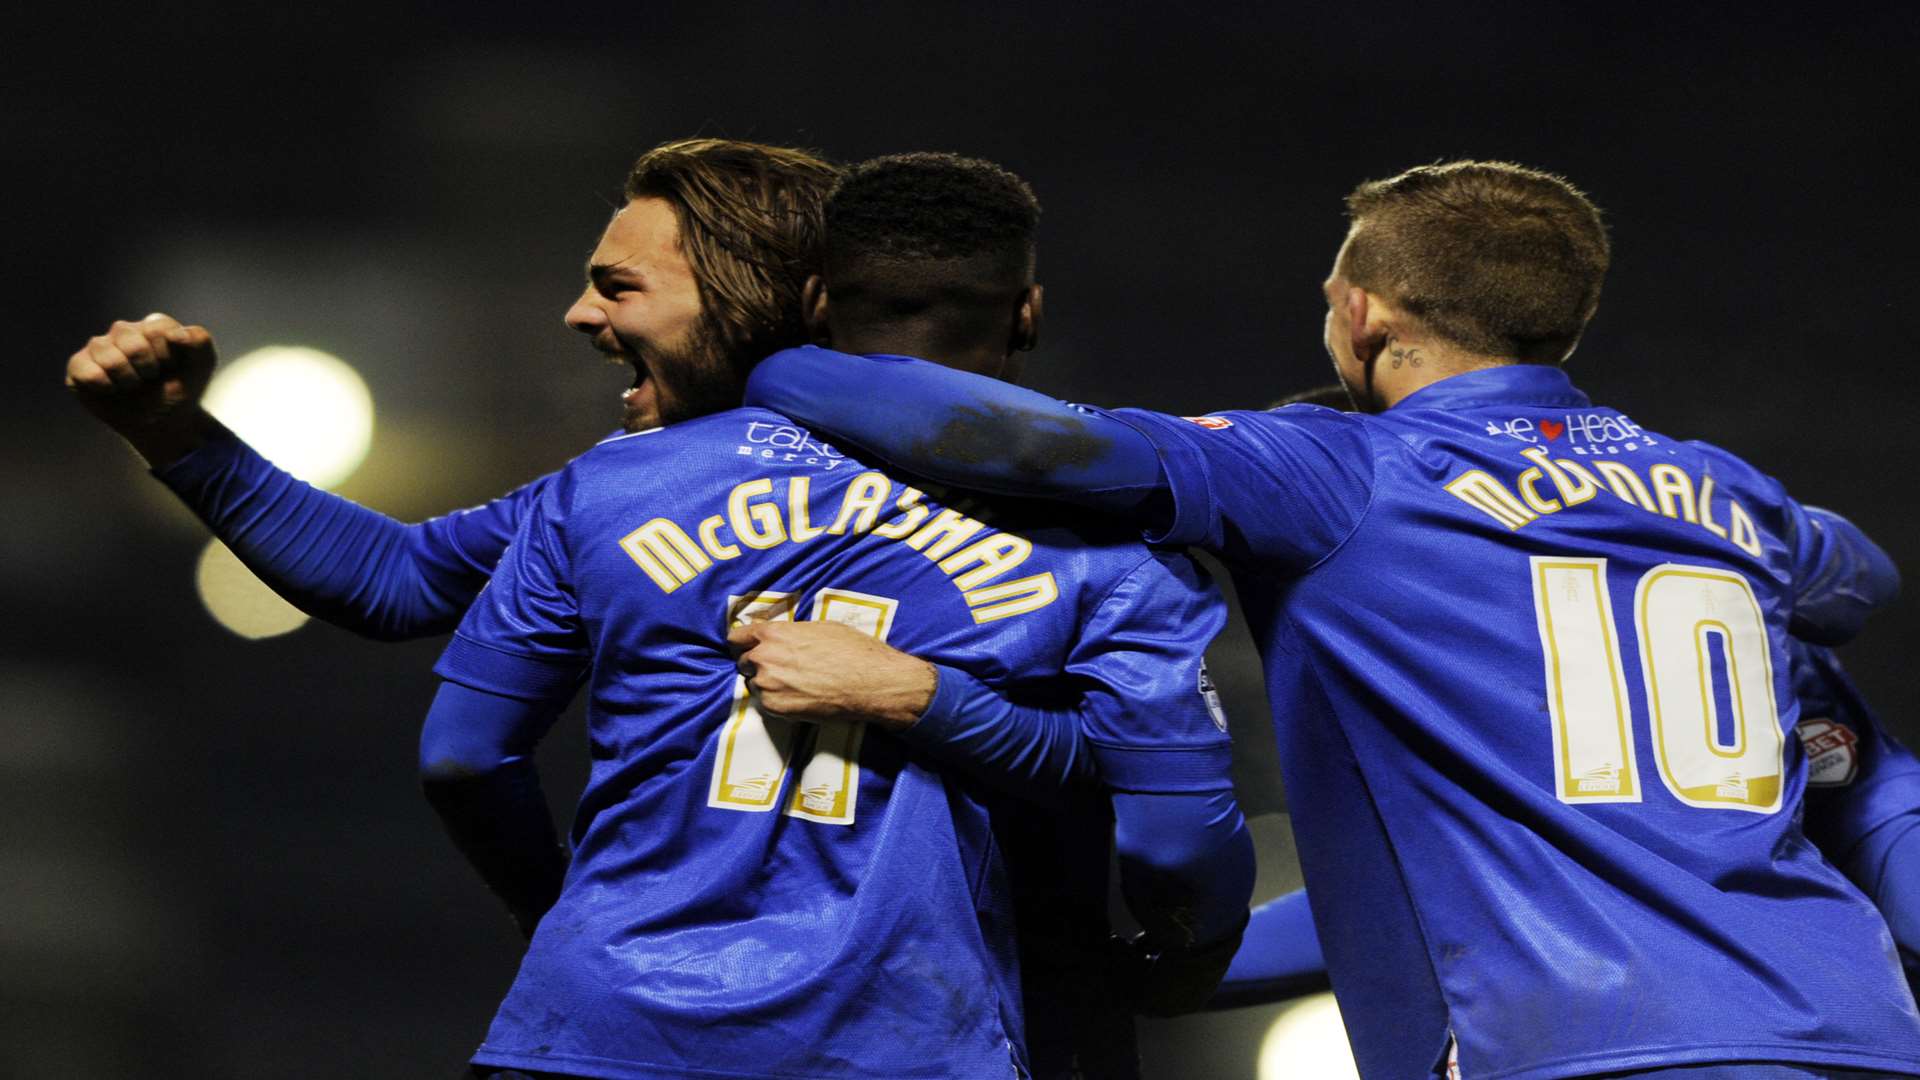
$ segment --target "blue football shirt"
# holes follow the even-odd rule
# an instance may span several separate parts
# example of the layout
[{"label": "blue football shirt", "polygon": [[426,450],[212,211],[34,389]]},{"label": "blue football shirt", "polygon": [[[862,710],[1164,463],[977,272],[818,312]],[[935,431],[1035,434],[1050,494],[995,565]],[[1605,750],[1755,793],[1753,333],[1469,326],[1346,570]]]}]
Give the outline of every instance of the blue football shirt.
[{"label": "blue football shirt", "polygon": [[1012,696],[1079,694],[1085,735],[1110,785],[1140,791],[1215,790],[1225,782],[1228,740],[1203,687],[1202,652],[1225,618],[1217,594],[1187,559],[1148,552],[1132,533],[1075,524],[1079,512],[1040,503],[958,504],[833,450],[771,412],[740,409],[602,443],[543,485],[495,574],[436,668],[444,678],[498,694],[546,697],[590,674],[588,719],[592,767],[572,831],[573,858],[559,901],[543,920],[475,1062],[607,1077],[1009,1077],[1021,1027],[1004,877],[981,794],[889,734],[857,725],[795,725],[759,714],[736,673],[724,636],[742,618],[842,620],[910,653],[964,670]]},{"label": "blue football shirt", "polygon": [[1299,851],[1327,959],[1364,1075],[1394,1079],[1430,1075],[1456,1039],[1461,1076],[1526,1080],[1731,1060],[1764,1060],[1920,1073],[1920,1021],[1881,916],[1801,834],[1810,742],[1792,736],[1800,717],[1789,675],[1787,627],[1852,554],[1775,482],[1725,451],[1647,431],[1618,411],[1594,405],[1556,368],[1517,365],[1464,374],[1427,386],[1378,416],[1301,406],[1185,419],[1129,410],[1113,411],[1157,445],[1175,507],[1163,541],[1205,547],[1229,562],[1264,659]]},{"label": "blue football shirt", "polygon": [[1795,730],[1807,761],[1806,832],[1837,862],[1864,837],[1889,821],[1920,807],[1920,759],[1890,734],[1830,650],[1793,642],[1793,679],[1801,715]]}]

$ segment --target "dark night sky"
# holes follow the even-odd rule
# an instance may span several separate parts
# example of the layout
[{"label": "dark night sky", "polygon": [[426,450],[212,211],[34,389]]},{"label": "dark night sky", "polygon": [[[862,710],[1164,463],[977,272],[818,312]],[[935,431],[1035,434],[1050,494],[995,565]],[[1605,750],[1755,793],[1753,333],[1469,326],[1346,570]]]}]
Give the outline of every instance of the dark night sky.
[{"label": "dark night sky", "polygon": [[[557,466],[612,426],[623,374],[603,367],[559,321],[628,162],[653,142],[699,132],[810,146],[847,160],[890,151],[944,148],[998,160],[1032,180],[1046,207],[1041,256],[1050,320],[1030,381],[1063,398],[1189,412],[1254,405],[1326,379],[1317,287],[1343,231],[1339,198],[1359,180],[1446,157],[1504,157],[1568,174],[1608,212],[1617,253],[1600,314],[1571,368],[1586,390],[1650,428],[1736,449],[1808,500],[1848,513],[1910,569],[1920,554],[1906,429],[1918,404],[1902,322],[1920,230],[1910,188],[1920,19],[1904,6],[1862,5],[1833,16],[1680,5],[1632,18],[1613,5],[1491,4],[1392,9],[1216,5],[1199,15],[1140,5],[758,4],[584,10],[254,5],[169,11],[163,21],[95,7],[29,26],[9,15],[0,146],[11,188],[5,317],[14,346],[0,373],[0,612],[0,898],[0,1072],[92,1076],[449,1076],[478,1036],[514,965],[515,939],[418,800],[411,761],[439,642],[381,646],[319,624],[260,644],[233,637],[203,614],[191,580],[205,534],[59,386],[64,357],[113,319],[161,309],[211,326],[229,356],[272,340],[319,344],[356,363],[381,409],[373,458],[341,491],[410,520],[482,499]],[[1845,659],[1896,730],[1920,736],[1920,693],[1902,677],[1920,620],[1910,599],[1881,614]],[[1263,1016],[1158,1024],[1148,1035],[1159,1075],[1248,1075]],[[1249,755],[1241,777],[1250,808],[1280,809],[1245,638],[1228,643],[1221,675]],[[550,792],[564,808],[578,782],[577,738],[558,737]]]}]

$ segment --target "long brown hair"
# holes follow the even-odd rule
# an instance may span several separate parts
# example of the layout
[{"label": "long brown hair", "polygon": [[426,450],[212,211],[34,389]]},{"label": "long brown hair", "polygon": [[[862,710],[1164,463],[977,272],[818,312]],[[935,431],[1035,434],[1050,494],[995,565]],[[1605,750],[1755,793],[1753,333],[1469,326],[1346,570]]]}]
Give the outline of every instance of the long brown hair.
[{"label": "long brown hair", "polygon": [[641,155],[630,171],[625,184],[626,198],[660,197],[672,205],[679,223],[682,247],[699,285],[708,328],[732,362],[742,368],[772,351],[806,342],[799,304],[806,276],[819,269],[824,237],[824,203],[840,169],[808,151],[719,138],[693,138],[664,143]]}]

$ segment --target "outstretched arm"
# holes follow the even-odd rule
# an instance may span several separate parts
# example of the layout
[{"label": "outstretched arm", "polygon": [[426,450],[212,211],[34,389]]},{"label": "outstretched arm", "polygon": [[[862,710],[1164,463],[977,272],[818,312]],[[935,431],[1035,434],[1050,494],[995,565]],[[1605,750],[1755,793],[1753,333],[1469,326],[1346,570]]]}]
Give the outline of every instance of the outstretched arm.
[{"label": "outstretched arm", "polygon": [[779,352],[758,364],[748,381],[746,403],[769,408],[917,473],[961,487],[1006,494],[1060,498],[1115,512],[1138,511],[1159,489],[1163,477],[1154,445],[1127,424],[998,380],[908,358],[856,356],[810,346]]},{"label": "outstretched arm", "polygon": [[356,633],[382,640],[400,640],[450,631],[484,585],[545,477],[488,504],[415,524],[406,524],[295,479],[266,460],[223,428],[212,440],[155,475],[179,496],[248,567],[297,608]]},{"label": "outstretched arm", "polygon": [[298,481],[266,461],[200,406],[217,359],[208,331],[157,313],[137,322],[117,322],[68,359],[67,386],[90,412],[132,444],[165,482],[245,564],[297,608],[358,633],[381,639],[401,639],[449,631],[490,575],[539,481],[488,505],[410,526]]},{"label": "outstretched arm", "polygon": [[1186,418],[1136,409],[1105,411],[1068,405],[999,381],[901,357],[857,357],[808,346],[777,353],[757,366],[747,383],[747,403],[771,408],[919,475],[965,488],[1070,501],[1128,518],[1155,542],[1200,548],[1231,560],[1256,558],[1274,571],[1303,570],[1336,549],[1359,523],[1371,499],[1373,452],[1363,424],[1350,415],[1312,407]]}]

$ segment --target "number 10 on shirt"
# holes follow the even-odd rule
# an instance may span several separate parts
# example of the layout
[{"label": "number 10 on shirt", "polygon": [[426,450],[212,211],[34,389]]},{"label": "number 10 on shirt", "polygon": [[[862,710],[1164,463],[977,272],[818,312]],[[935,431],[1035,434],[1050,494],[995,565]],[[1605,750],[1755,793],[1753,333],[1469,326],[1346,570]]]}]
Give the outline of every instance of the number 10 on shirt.
[{"label": "number 10 on shirt", "polygon": [[[1639,645],[1657,774],[1676,800],[1693,807],[1773,813],[1781,807],[1784,737],[1779,721],[1768,636],[1750,583],[1737,572],[1711,567],[1664,563],[1643,574],[1635,590],[1633,626]],[[1533,557],[1530,566],[1537,621],[1544,656],[1548,710],[1552,721],[1556,796],[1565,803],[1641,802],[1641,776],[1634,747],[1633,716],[1603,558]]]},{"label": "number 10 on shirt", "polygon": [[[769,812],[780,804],[789,764],[796,751],[804,762],[783,810],[786,815],[829,824],[850,825],[854,823],[859,775],[858,757],[865,726],[852,723],[807,724],[762,715],[754,703],[744,677],[737,676],[729,717],[720,732],[708,803],[710,807],[741,812]],[[847,590],[823,589],[815,594],[811,619],[843,623],[885,642],[897,609],[896,600]],[[734,625],[770,620],[792,620],[795,598],[789,593],[764,592],[746,597],[730,597],[729,610]]]}]

